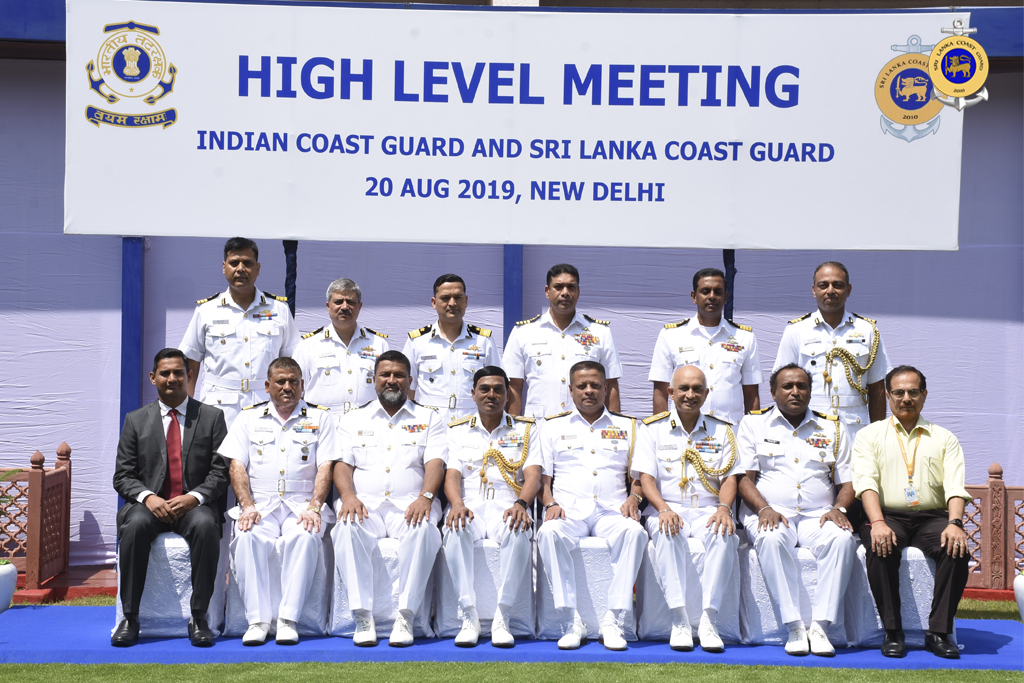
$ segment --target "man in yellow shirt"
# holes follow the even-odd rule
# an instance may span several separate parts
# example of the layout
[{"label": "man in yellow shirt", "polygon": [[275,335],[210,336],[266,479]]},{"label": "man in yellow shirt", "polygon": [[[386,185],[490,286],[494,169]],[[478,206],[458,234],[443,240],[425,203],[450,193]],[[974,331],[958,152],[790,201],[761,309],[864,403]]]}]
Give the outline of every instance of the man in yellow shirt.
[{"label": "man in yellow shirt", "polygon": [[949,640],[955,614],[968,579],[969,552],[962,520],[966,501],[972,500],[965,488],[965,461],[960,444],[951,432],[920,417],[927,395],[925,375],[912,366],[900,365],[885,376],[886,393],[893,417],[867,426],[857,435],[853,455],[853,480],[856,496],[862,500],[867,521],[859,531],[867,552],[866,560],[869,583],[886,632],[881,651],[885,657],[903,657],[905,648],[900,611],[899,568],[903,548],[914,546],[936,562],[934,590],[925,647],[941,658],[959,659],[959,648]]}]

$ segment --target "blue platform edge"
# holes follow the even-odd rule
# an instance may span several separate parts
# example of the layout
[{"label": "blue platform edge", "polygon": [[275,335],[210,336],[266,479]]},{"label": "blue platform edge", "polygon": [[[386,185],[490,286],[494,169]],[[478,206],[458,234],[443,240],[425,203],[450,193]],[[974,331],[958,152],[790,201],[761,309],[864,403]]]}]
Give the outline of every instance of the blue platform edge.
[{"label": "blue platform edge", "polygon": [[519,640],[513,649],[496,649],[485,639],[475,648],[456,648],[452,639],[419,639],[411,648],[390,648],[384,640],[374,648],[354,647],[351,639],[335,637],[304,637],[297,646],[279,646],[271,641],[260,647],[243,647],[240,638],[219,638],[213,648],[193,648],[186,638],[143,639],[132,648],[114,648],[108,643],[115,617],[115,607],[17,606],[0,615],[0,663],[145,663],[168,664],[274,662],[410,662],[414,661],[459,662],[576,662],[665,663],[716,663],[736,665],[766,665],[872,669],[1024,670],[1024,624],[1012,621],[980,620],[957,620],[957,635],[964,649],[960,660],[944,660],[922,650],[910,650],[904,659],[885,659],[877,649],[838,649],[835,658],[787,656],[781,646],[728,645],[723,654],[707,654],[698,649],[687,653],[673,652],[665,642],[631,642],[625,652],[610,652],[594,641],[575,651],[560,651],[554,641]]},{"label": "blue platform edge", "polygon": [[[232,4],[274,4],[313,5],[329,7],[398,8],[420,10],[442,9],[464,11],[523,11],[649,13],[725,13],[746,14],[769,13],[903,13],[950,11],[950,7],[938,7],[926,9],[814,10],[742,10],[660,9],[503,7],[430,4],[408,5],[404,3],[280,2],[273,0],[237,0]],[[66,30],[65,0],[0,0],[0,40],[64,42]],[[979,30],[974,36],[983,46],[990,58],[1024,56],[1024,7],[953,7],[954,10],[971,12],[971,25]]]}]

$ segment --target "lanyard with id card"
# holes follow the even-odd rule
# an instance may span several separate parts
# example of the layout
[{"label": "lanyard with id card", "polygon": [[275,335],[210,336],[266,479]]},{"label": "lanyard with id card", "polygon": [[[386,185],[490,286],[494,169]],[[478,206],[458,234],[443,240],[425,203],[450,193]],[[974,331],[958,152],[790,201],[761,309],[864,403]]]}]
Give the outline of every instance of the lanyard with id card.
[{"label": "lanyard with id card", "polygon": [[[906,467],[908,476],[908,487],[904,489],[907,506],[911,508],[921,504],[913,479],[916,465],[916,455],[923,431],[919,429],[916,439],[912,459],[908,462],[906,449],[897,429],[896,437],[900,447],[902,457]],[[895,418],[891,418],[894,429],[895,431]]]}]

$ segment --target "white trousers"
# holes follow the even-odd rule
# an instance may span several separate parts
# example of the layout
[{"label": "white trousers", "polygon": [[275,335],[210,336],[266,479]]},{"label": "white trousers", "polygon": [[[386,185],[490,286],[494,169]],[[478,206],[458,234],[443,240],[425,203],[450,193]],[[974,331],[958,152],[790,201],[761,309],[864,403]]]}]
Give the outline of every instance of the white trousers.
[{"label": "white trousers", "polygon": [[833,623],[838,619],[856,555],[856,545],[853,534],[830,522],[820,527],[820,517],[827,509],[808,514],[785,514],[790,524],[789,529],[781,524],[774,530],[757,531],[758,519],[757,515],[750,515],[743,521],[749,536],[753,541],[767,589],[779,606],[783,623],[787,624],[800,620],[799,595],[800,572],[793,552],[796,547],[809,548],[817,560],[817,583],[812,601],[812,620]]},{"label": "white trousers", "polygon": [[715,512],[716,508],[674,509],[684,521],[678,535],[672,537],[659,530],[659,516],[647,518],[647,530],[654,545],[654,554],[658,577],[670,609],[686,608],[685,597],[687,589],[687,573],[693,562],[687,538],[700,538],[705,548],[704,570],[702,577],[702,609],[719,611],[728,589],[732,573],[737,565],[739,540],[736,532],[729,536],[713,533],[713,528],[706,528],[707,522]]},{"label": "white trousers", "polygon": [[516,600],[518,587],[530,564],[532,529],[512,531],[502,517],[505,509],[486,507],[478,513],[474,509],[474,518],[465,529],[450,529],[445,526],[443,541],[444,557],[455,586],[459,593],[459,605],[463,610],[476,606],[474,559],[474,542],[489,539],[499,542],[500,574],[497,595],[498,605],[506,614]]},{"label": "white trousers", "polygon": [[406,523],[404,512],[390,502],[385,502],[377,508],[369,510],[369,515],[362,523],[338,521],[332,532],[337,570],[344,581],[351,610],[373,610],[374,573],[372,555],[377,546],[378,539],[389,538],[398,540],[399,578],[399,598],[398,609],[417,613],[424,599],[426,586],[441,544],[437,523],[440,517],[440,505],[432,505],[429,518],[414,526]]},{"label": "white trousers", "polygon": [[236,522],[234,538],[231,543],[231,563],[240,591],[248,623],[270,623],[274,611],[271,597],[270,574],[268,559],[278,538],[283,538],[281,577],[281,602],[277,612],[279,618],[298,622],[311,587],[318,559],[318,546],[322,541],[324,525],[319,532],[307,532],[298,521],[298,516],[288,507],[282,504],[265,516],[247,532],[239,530]]},{"label": "white trousers", "polygon": [[611,610],[627,609],[633,602],[633,588],[647,541],[647,534],[641,525],[635,520],[625,517],[618,511],[596,509],[591,515],[584,519],[557,519],[543,522],[537,534],[538,548],[547,574],[552,586],[554,607],[558,609],[575,609],[577,605],[575,567],[571,553],[577,548],[579,539],[588,536],[603,537],[609,545],[613,573],[606,606]]}]

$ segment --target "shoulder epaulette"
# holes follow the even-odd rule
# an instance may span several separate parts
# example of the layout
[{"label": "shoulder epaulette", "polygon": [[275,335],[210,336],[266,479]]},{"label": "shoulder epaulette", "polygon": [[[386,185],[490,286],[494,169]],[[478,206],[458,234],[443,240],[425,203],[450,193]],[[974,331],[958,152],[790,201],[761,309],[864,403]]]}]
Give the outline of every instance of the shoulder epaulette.
[{"label": "shoulder epaulette", "polygon": [[642,421],[645,425],[649,425],[655,422],[662,420],[670,415],[670,411],[663,411],[663,412],[653,415],[643,419]]},{"label": "shoulder epaulette", "polygon": [[740,329],[745,331],[752,332],[752,327],[740,324],[739,324],[728,318],[726,318],[727,322]]},{"label": "shoulder epaulette", "polygon": [[608,326],[610,325],[610,322],[606,320],[602,320],[594,318],[588,315],[584,314],[583,317],[587,320],[592,323]]},{"label": "shoulder epaulette", "polygon": [[384,333],[378,332],[370,328],[366,327],[362,328],[367,332],[385,339],[388,338],[388,335]]},{"label": "shoulder epaulette", "polygon": [[218,292],[204,299],[197,300],[197,305],[204,304],[221,296],[222,292]]},{"label": "shoulder epaulette", "polygon": [[311,407],[324,411],[329,411],[330,409],[329,407],[321,405],[315,404],[306,404]]},{"label": "shoulder epaulette", "polygon": [[255,408],[263,406],[269,403],[269,399],[268,401],[265,401],[248,406],[244,407],[243,410],[248,410],[252,408]]},{"label": "shoulder epaulette", "polygon": [[520,422],[530,423],[532,424],[536,422],[536,419],[532,417],[520,416],[513,416],[513,420]]},{"label": "shoulder epaulette", "polygon": [[798,318],[796,318],[788,321],[789,324],[793,324],[801,321],[806,319],[811,316],[813,312],[810,312]]},{"label": "shoulder epaulette", "polygon": [[691,319],[687,318],[680,321],[672,323],[667,323],[664,325],[665,329],[674,329],[686,325]]},{"label": "shoulder epaulette", "polygon": [[273,294],[269,292],[264,291],[263,293],[265,297],[276,300],[282,302],[288,302],[288,297],[284,296],[278,296]]},{"label": "shoulder epaulette", "polygon": [[703,418],[710,418],[718,421],[728,426],[735,426],[734,423],[717,415],[713,416],[708,415],[704,415]]},{"label": "shoulder epaulette", "polygon": [[322,326],[306,334],[302,335],[302,339],[306,339],[314,336],[318,334],[324,330],[326,326]]},{"label": "shoulder epaulette", "polygon": [[464,417],[453,421],[449,423],[448,427],[453,427],[470,422],[473,416],[472,415],[468,415]]},{"label": "shoulder epaulette", "polygon": [[519,321],[515,324],[518,326],[527,324],[532,323],[538,320],[542,316],[539,314],[532,318],[524,320]]},{"label": "shoulder epaulette", "polygon": [[412,399],[406,399],[415,405],[432,410],[437,411],[440,409],[436,406],[432,406],[421,404]]},{"label": "shoulder epaulette", "polygon": [[819,412],[819,411],[812,410],[812,413],[818,417],[829,420],[834,421],[838,421],[838,416],[835,416]]},{"label": "shoulder epaulette", "polygon": [[634,420],[638,419],[637,418],[633,416],[609,410],[608,412],[612,414],[613,415],[627,419]]},{"label": "shoulder epaulette", "polygon": [[765,414],[773,408],[774,408],[774,405],[761,409],[749,411],[745,414],[752,415],[761,415]]},{"label": "shoulder epaulette", "polygon": [[859,314],[855,313],[852,313],[854,316],[862,319],[872,324],[877,323],[877,320],[868,318]]},{"label": "shoulder epaulette", "polygon": [[573,412],[570,410],[563,412],[545,417],[546,420],[550,420],[570,415]]},{"label": "shoulder epaulette", "polygon": [[433,325],[427,325],[418,329],[410,331],[408,334],[411,340],[417,338],[430,331]]},{"label": "shoulder epaulette", "polygon": [[492,333],[490,329],[481,328],[475,325],[468,325],[467,328],[470,333],[478,335],[484,337],[490,337]]},{"label": "shoulder epaulette", "polygon": [[358,409],[361,409],[366,407],[370,405],[375,399],[371,399],[371,400],[359,406],[358,405]]}]

